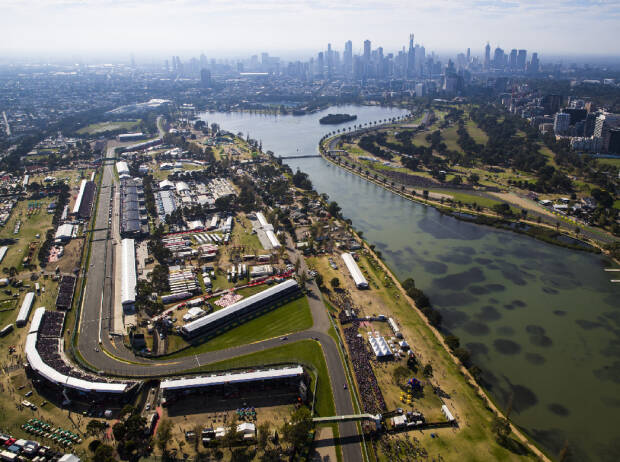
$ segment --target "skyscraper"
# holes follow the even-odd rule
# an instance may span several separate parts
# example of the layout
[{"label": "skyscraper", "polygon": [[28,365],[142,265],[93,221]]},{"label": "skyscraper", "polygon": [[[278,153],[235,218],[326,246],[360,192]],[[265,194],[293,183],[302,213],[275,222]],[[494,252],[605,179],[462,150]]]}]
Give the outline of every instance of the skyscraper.
[{"label": "skyscraper", "polygon": [[528,67],[528,72],[533,74],[538,73],[539,69],[539,64],[538,55],[536,52],[532,54],[532,58]]},{"label": "skyscraper", "polygon": [[353,60],[352,47],[352,43],[350,40],[345,43],[345,48],[344,52],[343,59],[344,70],[345,76],[349,77],[352,73],[353,69]]},{"label": "skyscraper", "polygon": [[205,68],[202,68],[200,72],[201,83],[204,88],[209,87],[211,84],[211,75],[210,71]]},{"label": "skyscraper", "polygon": [[497,69],[505,68],[504,67],[505,55],[503,49],[502,49],[498,46],[494,51],[493,66]]},{"label": "skyscraper", "polygon": [[415,57],[414,38],[414,34],[410,34],[409,39],[409,48],[407,58],[407,78],[412,78],[416,75],[415,68]]},{"label": "skyscraper", "polygon": [[371,51],[371,41],[369,40],[365,40],[364,43],[364,52],[363,57],[365,62],[367,63],[370,61]]},{"label": "skyscraper", "polygon": [[517,68],[520,70],[524,70],[526,69],[527,55],[527,50],[523,49],[518,50],[517,63]]},{"label": "skyscraper", "polygon": [[327,75],[328,79],[331,79],[333,75],[333,53],[331,45],[331,43],[328,43],[327,56]]},{"label": "skyscraper", "polygon": [[321,78],[323,77],[324,69],[324,55],[323,51],[318,53],[316,75]]},{"label": "skyscraper", "polygon": [[509,67],[511,70],[515,70],[517,67],[517,51],[516,49],[512,49],[509,56]]},{"label": "skyscraper", "polygon": [[485,48],[484,67],[485,70],[489,70],[490,68],[490,52],[491,48],[489,43],[486,44]]}]

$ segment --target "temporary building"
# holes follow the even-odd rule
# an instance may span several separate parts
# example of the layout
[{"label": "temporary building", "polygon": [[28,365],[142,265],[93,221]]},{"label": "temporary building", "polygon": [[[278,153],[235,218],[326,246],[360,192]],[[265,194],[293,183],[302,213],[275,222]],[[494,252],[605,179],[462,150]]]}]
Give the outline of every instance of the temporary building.
[{"label": "temporary building", "polygon": [[122,277],[121,286],[121,301],[123,306],[129,306],[135,304],[136,292],[136,272],[135,263],[136,259],[135,250],[135,243],[133,239],[122,239],[121,260],[121,273]]},{"label": "temporary building", "polygon": [[358,289],[365,289],[369,287],[367,280],[366,280],[353,257],[350,253],[343,253],[341,256],[355,283]]}]

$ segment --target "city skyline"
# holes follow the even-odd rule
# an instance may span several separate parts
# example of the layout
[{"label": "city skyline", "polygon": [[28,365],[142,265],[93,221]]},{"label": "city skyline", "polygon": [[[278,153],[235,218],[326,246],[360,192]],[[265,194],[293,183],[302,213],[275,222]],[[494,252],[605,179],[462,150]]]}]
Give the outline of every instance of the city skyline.
[{"label": "city skyline", "polygon": [[400,49],[411,31],[423,38],[422,45],[439,52],[454,51],[462,46],[475,49],[489,41],[493,47],[538,49],[541,54],[573,54],[614,55],[620,21],[620,2],[615,0],[602,2],[578,1],[570,3],[555,1],[542,5],[528,0],[511,2],[471,0],[465,3],[448,0],[437,2],[422,1],[413,6],[399,0],[393,0],[379,5],[368,0],[333,4],[297,0],[290,2],[271,1],[265,2],[177,2],[159,1],[160,8],[144,9],[144,3],[139,1],[109,3],[98,0],[82,1],[30,0],[22,1],[6,0],[0,25],[8,38],[0,46],[0,54],[28,53],[114,53],[125,52],[167,54],[181,50],[206,52],[211,55],[226,55],[242,51],[279,53],[289,50],[312,50],[322,47],[324,43],[340,44],[352,40],[354,54],[363,49],[363,42],[367,37],[391,51]]}]

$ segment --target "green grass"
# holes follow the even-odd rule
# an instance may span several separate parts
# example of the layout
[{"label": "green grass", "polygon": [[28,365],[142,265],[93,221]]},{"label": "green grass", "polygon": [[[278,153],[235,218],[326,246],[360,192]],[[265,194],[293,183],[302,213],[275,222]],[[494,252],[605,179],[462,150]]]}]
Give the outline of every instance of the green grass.
[{"label": "green grass", "polygon": [[110,131],[123,130],[130,130],[136,127],[140,124],[140,120],[135,120],[131,121],[115,121],[103,122],[89,125],[78,130],[77,133],[80,134],[87,134],[92,135],[106,132]]},{"label": "green grass", "polygon": [[473,120],[467,120],[465,125],[470,135],[476,143],[482,144],[486,144],[488,140],[488,135],[481,129],[477,125]]},{"label": "green grass", "polygon": [[[45,233],[52,225],[52,219],[53,215],[47,213],[47,207],[50,202],[57,199],[54,197],[53,199],[47,198],[36,201],[40,204],[40,210],[33,215],[27,216],[28,204],[35,201],[21,200],[14,208],[9,219],[6,224],[0,231],[0,238],[17,239],[16,243],[9,246],[5,257],[0,265],[1,268],[9,268],[13,266],[20,270],[22,265],[23,258],[27,256],[28,252],[28,247],[31,242],[36,240],[36,234],[40,234],[39,245],[45,238]],[[16,235],[12,234],[17,220],[21,220],[20,232]],[[38,265],[37,252],[34,252],[31,262],[33,264]]]},{"label": "green grass", "polygon": [[[335,414],[335,410],[329,378],[323,352],[318,342],[311,340],[303,340],[262,351],[199,367],[185,372],[192,373],[225,370],[233,368],[253,367],[288,362],[296,362],[313,367],[318,372],[319,380],[317,389],[316,412],[319,416],[330,416]],[[312,390],[314,386],[314,381],[309,389]]]},{"label": "green grass", "polygon": [[614,166],[620,168],[620,158],[600,158],[596,160],[601,164],[604,164]]},{"label": "green grass", "polygon": [[455,201],[459,201],[465,204],[471,204],[475,203],[482,207],[489,208],[502,202],[488,198],[470,194],[458,192],[454,192],[450,190],[434,190],[432,191],[443,193],[452,196]]},{"label": "green grass", "polygon": [[463,153],[462,149],[457,142],[458,138],[457,129],[458,131],[458,125],[454,125],[450,127],[441,131],[442,138],[448,149],[459,152],[459,153]]},{"label": "green grass", "polygon": [[302,297],[279,307],[267,313],[231,329],[230,330],[203,343],[172,354],[166,358],[175,358],[234,347],[304,330],[312,326],[312,318],[307,298]]}]

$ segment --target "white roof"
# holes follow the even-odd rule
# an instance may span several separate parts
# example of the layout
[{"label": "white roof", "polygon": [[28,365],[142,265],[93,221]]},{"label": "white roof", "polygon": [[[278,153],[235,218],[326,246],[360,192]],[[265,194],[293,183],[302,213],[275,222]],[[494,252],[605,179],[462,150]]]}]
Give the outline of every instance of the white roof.
[{"label": "white roof", "polygon": [[201,329],[218,320],[231,316],[240,311],[270,296],[292,287],[297,287],[297,283],[294,279],[289,279],[275,286],[269,288],[263,291],[241,300],[227,307],[202,317],[183,326],[183,330],[188,333]]},{"label": "white roof", "polygon": [[45,312],[45,307],[40,307],[35,310],[32,321],[30,326],[29,333],[36,333],[38,330],[40,326],[42,319],[43,316]]},{"label": "white roof", "polygon": [[70,238],[74,237],[74,232],[76,225],[74,225],[69,223],[65,223],[61,225],[60,225],[57,230],[55,234],[55,238],[57,239],[62,238]]},{"label": "white roof", "polygon": [[78,214],[79,210],[82,200],[85,188],[87,182],[85,179],[81,181],[80,189],[74,205],[73,212],[74,214]]},{"label": "white roof", "polygon": [[159,184],[159,188],[161,189],[170,188],[174,188],[174,183],[171,181],[166,179],[166,180],[161,181]]},{"label": "white roof", "polygon": [[353,257],[350,253],[344,253],[341,255],[355,283],[358,288],[368,288],[368,283],[358,266]]},{"label": "white roof", "polygon": [[116,167],[119,177],[130,174],[129,169],[127,162],[123,161],[120,161],[116,163]]},{"label": "white roof", "polygon": [[58,462],[81,462],[81,459],[78,457],[72,454],[65,454],[60,458]]},{"label": "white roof", "polygon": [[441,409],[446,417],[447,420],[451,422],[455,420],[453,416],[446,405],[444,404]]},{"label": "white roof", "polygon": [[135,303],[136,294],[136,290],[135,247],[133,239],[122,239],[122,250],[121,269],[122,273],[121,292],[121,300],[122,304]]},{"label": "white roof", "polygon": [[24,350],[30,367],[42,376],[53,383],[62,385],[84,391],[108,392],[113,393],[123,393],[128,385],[121,383],[92,382],[67,376],[57,371],[50,366],[43,362],[36,348],[37,333],[32,333],[27,336]]},{"label": "white roof", "polygon": [[16,324],[26,323],[28,319],[30,311],[32,307],[34,301],[35,293],[33,292],[29,292],[25,296],[21,306],[20,310],[16,319]]},{"label": "white roof", "polygon": [[262,227],[269,225],[263,213],[261,212],[257,212],[256,215],[257,219]]},{"label": "white roof", "polygon": [[256,381],[269,380],[299,376],[303,374],[303,370],[302,366],[297,366],[279,369],[259,370],[250,372],[236,373],[228,373],[217,375],[187,378],[171,379],[161,380],[160,389],[165,390],[173,390],[209,386]]},{"label": "white roof", "polygon": [[275,234],[272,230],[267,230],[266,233],[265,233],[271,244],[273,248],[277,248],[280,247],[280,243]]},{"label": "white roof", "polygon": [[4,246],[0,247],[0,261],[1,263],[5,256],[7,251],[8,251],[8,246]]},{"label": "white roof", "polygon": [[378,357],[390,356],[392,353],[387,343],[383,337],[375,337],[369,334],[369,341],[374,354]]}]

